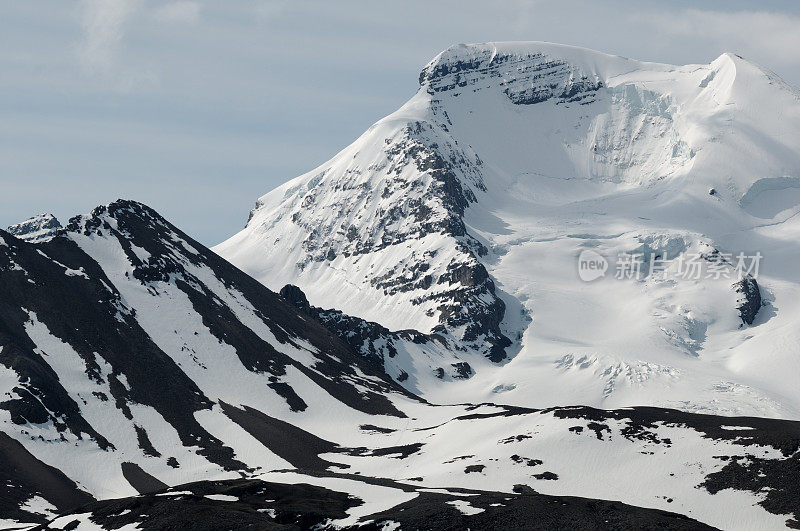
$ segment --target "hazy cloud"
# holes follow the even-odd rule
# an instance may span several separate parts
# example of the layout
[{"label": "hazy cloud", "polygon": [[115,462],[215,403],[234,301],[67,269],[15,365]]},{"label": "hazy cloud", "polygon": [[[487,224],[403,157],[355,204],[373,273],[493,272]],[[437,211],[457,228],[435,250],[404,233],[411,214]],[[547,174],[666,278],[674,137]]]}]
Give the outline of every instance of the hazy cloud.
[{"label": "hazy cloud", "polygon": [[79,47],[79,54],[84,66],[92,70],[104,70],[110,68],[114,63],[124,36],[126,22],[138,8],[141,0],[81,0],[83,39]]}]

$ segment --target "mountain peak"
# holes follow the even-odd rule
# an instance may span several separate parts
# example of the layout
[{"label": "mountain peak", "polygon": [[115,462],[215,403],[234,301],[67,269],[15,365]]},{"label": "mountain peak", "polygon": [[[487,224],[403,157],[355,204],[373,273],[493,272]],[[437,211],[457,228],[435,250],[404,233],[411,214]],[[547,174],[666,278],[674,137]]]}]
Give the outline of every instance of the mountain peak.
[{"label": "mountain peak", "polygon": [[[713,381],[700,382],[691,365],[702,348],[711,367],[718,337],[727,337],[741,325],[736,292],[727,284],[699,285],[675,293],[653,280],[642,294],[636,282],[584,284],[576,277],[575,260],[587,247],[609,258],[647,247],[672,258],[711,245],[726,252],[773,248],[773,238],[738,240],[760,219],[780,221],[800,209],[797,141],[800,137],[800,105],[794,96],[753,64],[729,53],[711,64],[672,65],[640,61],[571,46],[539,42],[460,44],[441,52],[421,70],[420,88],[402,108],[379,122],[328,162],[261,197],[247,228],[214,250],[276,291],[286,284],[298,285],[316,307],[335,309],[395,331],[411,329],[455,343],[476,375],[440,393],[492,400],[496,391],[522,405],[536,393],[544,402],[575,386],[585,390],[584,399],[597,406],[615,400],[664,404],[655,390],[676,375],[695,403],[722,411],[718,397],[695,393],[693,388],[714,389]],[[736,405],[739,412],[791,411],[793,399],[774,407],[756,398]],[[630,297],[649,310],[631,316],[607,304],[632,288]],[[417,371],[418,387],[435,400],[441,382],[424,383],[425,371]],[[648,373],[646,384],[629,386],[627,368]],[[713,378],[736,380],[722,369]],[[737,343],[734,347],[744,358],[748,345]],[[605,323],[584,329],[574,323]],[[532,369],[524,375],[516,370],[527,364]]]},{"label": "mountain peak", "polygon": [[108,204],[96,206],[89,214],[76,215],[78,216],[71,217],[66,228],[71,231],[86,231],[97,227],[103,224],[102,220],[105,218],[111,218],[117,220],[121,218],[131,216],[144,220],[153,220],[164,226],[169,224],[160,214],[150,207],[142,203],[132,200],[122,199],[118,199]]},{"label": "mountain peak", "polygon": [[34,216],[26,220],[8,227],[8,232],[13,235],[22,240],[30,242],[38,242],[51,239],[55,234],[57,230],[62,227],[59,221],[52,214],[47,213]]}]

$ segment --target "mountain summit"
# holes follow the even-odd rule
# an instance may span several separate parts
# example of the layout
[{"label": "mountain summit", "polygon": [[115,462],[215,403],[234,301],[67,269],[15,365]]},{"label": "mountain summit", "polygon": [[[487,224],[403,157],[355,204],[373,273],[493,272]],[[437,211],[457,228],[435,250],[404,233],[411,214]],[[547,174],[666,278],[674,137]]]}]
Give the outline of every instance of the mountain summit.
[{"label": "mountain summit", "polygon": [[22,222],[13,225],[7,228],[8,232],[16,237],[29,242],[36,242],[45,241],[55,235],[56,231],[62,227],[59,221],[51,214],[41,214],[28,219]]},{"label": "mountain summit", "polygon": [[[328,162],[260,197],[245,229],[214,250],[274,290],[296,283],[313,306],[337,309],[395,331],[409,329],[443,338],[475,372],[469,379],[438,380],[432,364],[415,366],[416,391],[433,401],[499,400],[525,406],[578,402],[606,407],[645,404],[724,414],[746,414],[800,418],[800,394],[788,375],[800,371],[800,331],[793,325],[800,316],[800,286],[793,271],[800,258],[794,239],[800,228],[800,94],[775,75],[735,55],[724,54],[709,64],[678,66],[638,61],[575,47],[539,42],[456,45],[439,54],[421,71],[419,90],[402,108],[378,122]],[[607,264],[593,283],[580,280],[578,257],[590,249]],[[759,271],[741,267],[739,256],[761,260]],[[686,275],[686,263],[700,263],[701,276]],[[635,272],[624,270],[631,256],[637,259]]]}]

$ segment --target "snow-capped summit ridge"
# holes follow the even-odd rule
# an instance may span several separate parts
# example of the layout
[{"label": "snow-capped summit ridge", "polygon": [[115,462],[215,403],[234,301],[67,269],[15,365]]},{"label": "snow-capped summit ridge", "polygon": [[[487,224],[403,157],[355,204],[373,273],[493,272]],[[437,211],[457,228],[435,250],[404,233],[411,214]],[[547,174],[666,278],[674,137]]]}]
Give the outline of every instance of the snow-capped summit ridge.
[{"label": "snow-capped summit ridge", "polygon": [[439,53],[425,66],[420,76],[420,84],[427,80],[432,73],[445,68],[462,67],[472,64],[474,68],[485,68],[508,61],[536,60],[544,57],[569,63],[586,72],[604,77],[609,77],[636,68],[663,69],[673,68],[672,65],[634,60],[582,47],[539,41],[519,41],[517,42],[494,42],[467,44],[456,44]]},{"label": "snow-capped summit ridge", "polygon": [[[637,60],[581,47],[540,41],[522,41],[518,42],[494,42],[454,45],[439,53],[424,67],[419,76],[420,87],[432,93],[448,90],[458,91],[476,84],[481,88],[482,80],[496,78],[495,85],[504,88],[517,83],[547,85],[553,90],[577,82],[591,80],[611,87],[641,80],[656,84],[669,80],[680,83],[680,79],[694,72],[701,74],[702,88],[719,73],[731,85],[737,80],[738,71],[742,85],[751,86],[756,78],[766,79],[771,84],[778,84],[792,92],[798,91],[782,81],[776,74],[732,52],[723,53],[707,65],[698,64],[681,66],[664,63]],[[671,87],[670,92],[684,93],[681,87]]]}]

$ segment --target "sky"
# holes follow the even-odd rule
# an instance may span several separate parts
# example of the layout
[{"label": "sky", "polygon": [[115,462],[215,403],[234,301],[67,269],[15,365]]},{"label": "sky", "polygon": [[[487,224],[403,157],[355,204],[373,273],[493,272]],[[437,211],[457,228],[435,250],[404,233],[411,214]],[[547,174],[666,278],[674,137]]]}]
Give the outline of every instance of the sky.
[{"label": "sky", "polygon": [[514,40],[541,40],[581,46],[638,59],[680,64],[709,62],[724,52],[733,52],[770,69],[795,86],[800,86],[800,1],[682,1],[406,0],[402,2],[273,0],[258,1],[128,0],[39,0],[35,2],[0,0],[0,228],[39,213],[52,212],[62,221],[118,198],[134,199],[150,205],[191,236],[210,246],[241,230],[256,199],[278,185],[325,162],[382,117],[394,111],[417,91],[419,70],[440,51],[456,43]]}]

